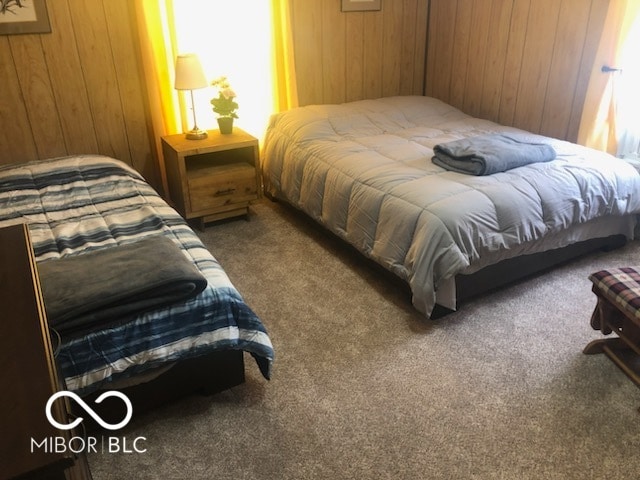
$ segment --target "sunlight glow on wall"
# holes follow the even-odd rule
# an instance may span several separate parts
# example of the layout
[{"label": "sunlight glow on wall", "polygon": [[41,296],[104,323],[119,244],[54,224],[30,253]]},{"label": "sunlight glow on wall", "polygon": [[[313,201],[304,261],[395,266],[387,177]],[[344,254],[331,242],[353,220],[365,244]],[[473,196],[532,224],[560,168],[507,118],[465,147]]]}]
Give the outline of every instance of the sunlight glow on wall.
[{"label": "sunlight glow on wall", "polygon": [[618,155],[637,159],[640,151],[640,88],[640,62],[638,54],[638,45],[640,45],[640,16],[635,21],[630,31],[621,55],[619,67],[623,69],[617,80],[616,88],[618,89],[617,121],[619,125],[619,144]]},{"label": "sunlight glow on wall", "polygon": [[[270,54],[271,46],[269,2],[264,0],[173,0],[177,37],[178,53],[196,53],[199,57],[206,75],[209,81],[223,75],[227,76],[237,95],[239,117],[234,124],[261,139],[272,108],[272,91]],[[210,87],[194,91],[198,127],[205,129],[217,129],[217,122],[209,102],[216,90]]]}]

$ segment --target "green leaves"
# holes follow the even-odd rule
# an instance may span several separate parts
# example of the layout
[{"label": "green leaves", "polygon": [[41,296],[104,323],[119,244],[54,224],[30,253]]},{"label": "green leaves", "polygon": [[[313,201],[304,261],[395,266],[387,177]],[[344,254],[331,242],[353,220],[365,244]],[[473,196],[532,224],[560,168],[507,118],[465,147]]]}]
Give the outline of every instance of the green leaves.
[{"label": "green leaves", "polygon": [[235,91],[231,88],[226,76],[221,76],[211,82],[211,86],[218,87],[218,97],[211,99],[210,103],[212,104],[214,113],[215,113],[222,117],[227,117],[238,118],[236,111],[239,107],[238,103],[234,99],[236,96]]}]

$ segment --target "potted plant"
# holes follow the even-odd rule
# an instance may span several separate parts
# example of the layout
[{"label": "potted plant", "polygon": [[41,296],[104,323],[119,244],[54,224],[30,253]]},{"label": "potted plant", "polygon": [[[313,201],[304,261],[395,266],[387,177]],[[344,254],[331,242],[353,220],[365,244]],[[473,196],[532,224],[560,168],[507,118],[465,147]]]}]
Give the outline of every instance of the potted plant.
[{"label": "potted plant", "polygon": [[239,106],[235,99],[236,95],[233,89],[231,88],[226,76],[221,76],[211,82],[211,86],[216,87],[219,94],[210,101],[213,110],[218,116],[217,120],[221,134],[230,134],[233,130],[233,120],[238,117],[236,111]]}]

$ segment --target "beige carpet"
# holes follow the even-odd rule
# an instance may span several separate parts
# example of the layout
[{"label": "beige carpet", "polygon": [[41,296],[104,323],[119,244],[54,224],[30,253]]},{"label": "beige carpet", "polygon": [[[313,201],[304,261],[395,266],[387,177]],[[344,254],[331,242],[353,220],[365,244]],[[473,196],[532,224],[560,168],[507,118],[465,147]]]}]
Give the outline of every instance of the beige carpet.
[{"label": "beige carpet", "polygon": [[407,290],[352,253],[344,245],[289,208],[266,200],[253,208],[250,221],[236,220],[208,227],[201,237],[221,263],[249,305],[262,317],[277,351],[272,381],[263,381],[253,360],[247,356],[247,383],[213,397],[191,397],[147,414],[136,415],[122,435],[147,437],[145,454],[93,454],[89,458],[94,479],[509,479],[632,479],[640,476],[640,392],[605,356],[588,356],[580,353],[587,342],[600,336],[588,323],[595,300],[586,275],[602,267],[640,264],[640,244],[636,242],[614,252],[595,254],[464,305],[459,311],[434,323],[423,319],[411,306]]}]

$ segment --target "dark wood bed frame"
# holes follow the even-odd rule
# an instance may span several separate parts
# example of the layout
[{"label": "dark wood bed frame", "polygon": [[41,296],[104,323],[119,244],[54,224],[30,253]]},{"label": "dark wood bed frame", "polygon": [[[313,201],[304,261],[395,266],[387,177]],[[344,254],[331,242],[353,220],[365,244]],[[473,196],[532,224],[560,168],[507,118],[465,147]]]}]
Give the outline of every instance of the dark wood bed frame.
[{"label": "dark wood bed frame", "polygon": [[[114,389],[126,394],[132,404],[134,415],[146,412],[193,394],[210,395],[220,392],[241,384],[245,381],[244,352],[240,350],[224,350],[213,352],[207,355],[182,360],[176,363],[168,370],[152,380],[128,387]],[[124,418],[126,411],[122,402],[116,398],[108,398],[99,404],[95,404],[95,399],[110,388],[106,385],[103,390],[99,390],[88,395],[83,398],[102,419],[109,423],[118,423]],[[101,429],[96,423],[75,405],[71,405],[75,414],[82,416],[88,424],[87,429],[91,431]]]},{"label": "dark wood bed frame", "polygon": [[[466,275],[457,275],[456,280],[456,294],[458,305],[480,295],[539,274],[593,252],[598,251],[610,251],[626,245],[626,237],[622,235],[613,235],[608,237],[591,239],[580,242],[564,247],[543,252],[521,256],[505,260],[493,265],[488,266],[472,274]],[[453,311],[437,304],[431,317],[437,319]]]},{"label": "dark wood bed frame", "polygon": [[[605,237],[586,240],[556,249],[507,259],[495,264],[487,266],[472,274],[461,274],[456,276],[456,299],[458,307],[473,298],[544,272],[596,251],[610,251],[624,246],[627,241],[625,235],[619,234]],[[360,252],[352,245],[285,200],[280,199],[269,194],[264,194],[268,199],[283,206],[292,217],[319,233],[330,237],[336,242],[374,269],[380,272],[407,292],[410,299],[411,291],[407,282]],[[432,321],[454,312],[442,305],[436,304],[431,316]]]}]

